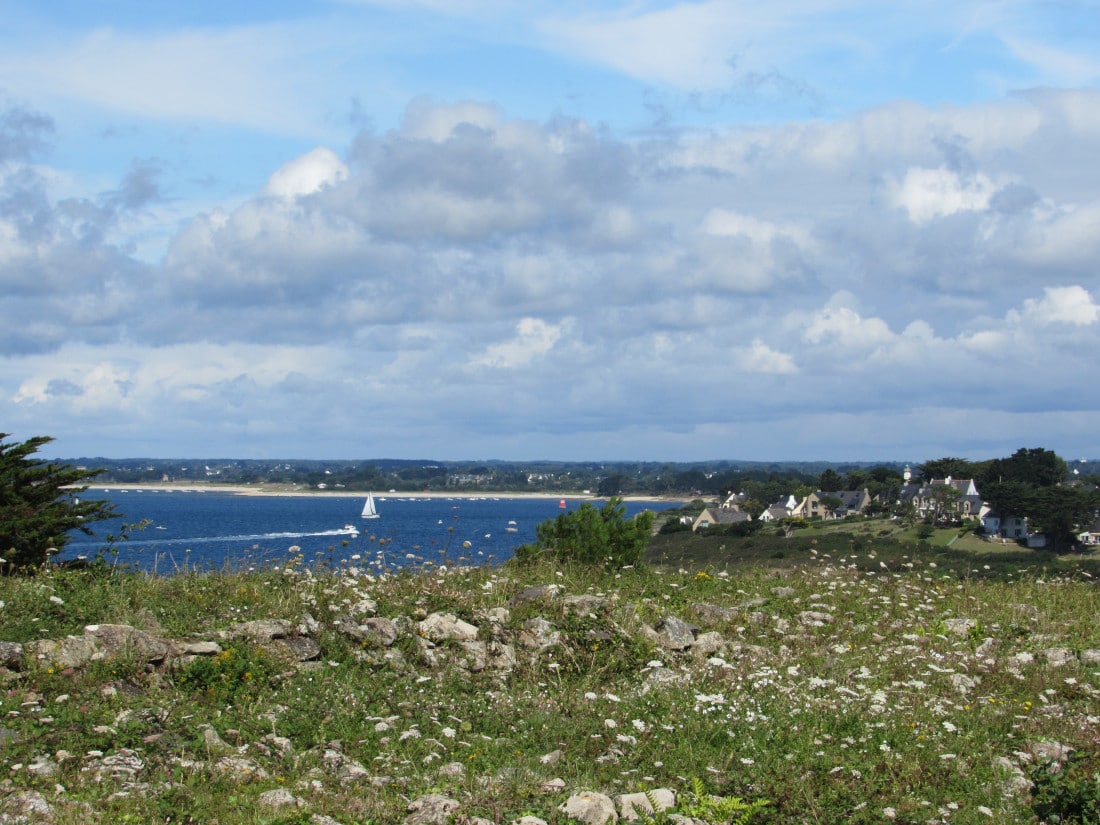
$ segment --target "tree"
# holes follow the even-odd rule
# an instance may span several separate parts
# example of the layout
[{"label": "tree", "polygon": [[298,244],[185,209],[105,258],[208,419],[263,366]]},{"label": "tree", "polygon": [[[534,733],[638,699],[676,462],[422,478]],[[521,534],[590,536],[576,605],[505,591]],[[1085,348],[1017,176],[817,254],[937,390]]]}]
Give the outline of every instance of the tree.
[{"label": "tree", "polygon": [[934,479],[943,479],[949,476],[953,478],[972,478],[974,466],[969,460],[957,457],[945,457],[927,462],[918,467],[919,477],[926,482],[930,482]]},{"label": "tree", "polygon": [[1053,550],[1057,552],[1074,543],[1077,531],[1083,526],[1090,524],[1095,517],[1098,505],[1098,497],[1095,491],[1064,487],[1044,487],[1038,489],[1035,493],[1031,520],[1029,526],[1046,535]]},{"label": "tree", "polygon": [[627,520],[621,499],[612,498],[600,509],[587,501],[574,511],[561,514],[536,526],[536,541],[516,548],[515,557],[523,563],[544,556],[549,556],[562,561],[572,561],[587,565],[604,565],[615,567],[638,564],[650,537],[654,514],[647,511]]},{"label": "tree", "polygon": [[1021,448],[1010,457],[994,463],[994,471],[998,473],[1004,481],[1017,481],[1037,487],[1050,487],[1061,483],[1067,477],[1067,466],[1065,461],[1052,451],[1041,448]]},{"label": "tree", "polygon": [[81,484],[99,474],[100,470],[85,470],[62,464],[53,464],[31,457],[44,445],[54,440],[50,437],[39,436],[20,443],[4,443],[9,434],[0,433],[0,554],[6,562],[5,569],[20,571],[37,567],[48,561],[51,549],[61,550],[69,539],[69,532],[75,529],[91,535],[90,523],[118,516],[110,504],[101,500],[83,501],[76,495],[87,488]]},{"label": "tree", "polygon": [[620,496],[631,487],[631,480],[628,476],[621,474],[615,474],[602,479],[599,484],[597,490],[597,494],[601,497],[611,497]]},{"label": "tree", "polygon": [[828,467],[821,475],[819,482],[819,489],[824,492],[833,492],[841,490],[844,482],[843,478],[834,470]]}]

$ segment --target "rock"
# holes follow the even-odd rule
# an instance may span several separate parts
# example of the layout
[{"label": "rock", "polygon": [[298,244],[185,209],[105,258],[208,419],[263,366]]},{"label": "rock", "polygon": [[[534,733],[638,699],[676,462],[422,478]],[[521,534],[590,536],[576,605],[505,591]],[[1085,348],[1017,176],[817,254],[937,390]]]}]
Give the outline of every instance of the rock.
[{"label": "rock", "polygon": [[715,631],[710,631],[697,636],[691,649],[692,654],[704,658],[711,656],[723,649],[726,643],[721,634]]},{"label": "rock", "polygon": [[479,641],[464,641],[459,643],[465,654],[456,659],[456,664],[471,673],[482,672],[487,666],[487,643]]},{"label": "rock", "polygon": [[32,763],[27,766],[26,771],[33,775],[44,778],[53,776],[58,772],[59,768],[58,764],[48,756],[44,755],[38,755]]},{"label": "rock", "polygon": [[495,670],[506,671],[512,671],[517,665],[517,660],[515,650],[512,645],[493,641],[489,643],[487,647],[487,652],[488,658],[487,662],[489,667]]},{"label": "rock", "polygon": [[676,795],[671,789],[654,789],[648,793],[637,793],[620,795],[617,799],[620,817],[624,820],[632,821],[641,819],[643,813],[649,819],[653,814],[673,808],[676,802]]},{"label": "rock", "polygon": [[1027,793],[1031,790],[1031,783],[1022,769],[1006,757],[1001,756],[993,758],[993,765],[1007,776],[1002,783],[1002,787],[1005,793],[1010,796]]},{"label": "rock", "polygon": [[439,794],[428,794],[412,801],[408,808],[410,815],[403,820],[408,825],[446,825],[451,822],[453,813],[459,809],[461,805],[458,801]]},{"label": "rock", "polygon": [[691,647],[695,641],[695,634],[698,628],[675,616],[670,616],[663,619],[655,628],[658,635],[658,643],[664,648],[670,650],[683,650]]},{"label": "rock", "polygon": [[266,643],[272,640],[285,638],[293,632],[293,626],[289,621],[279,620],[261,619],[243,623],[230,628],[225,635],[232,639],[246,638],[258,643]]},{"label": "rock", "polygon": [[300,662],[315,660],[320,656],[321,647],[315,640],[302,636],[290,636],[283,639],[274,640],[274,644],[278,645],[285,650],[296,660]]},{"label": "rock", "polygon": [[225,742],[211,725],[207,724],[199,727],[203,732],[204,745],[208,753],[215,754],[229,754],[235,750],[229,744]]},{"label": "rock", "polygon": [[511,825],[549,825],[546,821],[538,817],[526,815],[512,821]]},{"label": "rock", "polygon": [[776,598],[785,599],[795,597],[796,592],[793,588],[785,586],[773,587],[771,591]]},{"label": "rock", "polygon": [[566,615],[587,616],[601,613],[611,602],[606,598],[589,594],[568,595],[563,598],[563,610]]},{"label": "rock", "polygon": [[221,652],[222,648],[218,643],[211,641],[195,641],[191,642],[177,641],[176,646],[179,655],[192,656],[204,656],[215,655]]},{"label": "rock", "polygon": [[725,624],[733,622],[736,618],[738,614],[737,608],[712,605],[703,603],[696,603],[691,606],[697,616],[705,622],[712,624]]},{"label": "rock", "polygon": [[552,584],[547,585],[535,586],[527,587],[512,597],[511,603],[518,604],[540,601],[549,601],[555,599],[562,589],[560,585]]},{"label": "rock", "polygon": [[368,618],[360,627],[365,633],[364,641],[378,647],[389,647],[396,643],[398,632],[396,623],[390,619],[379,617]]},{"label": "rock", "polygon": [[368,616],[373,616],[377,609],[377,603],[373,600],[368,598],[364,598],[349,608],[353,615]]},{"label": "rock", "polygon": [[47,820],[52,817],[53,809],[44,796],[36,791],[18,791],[0,801],[0,810],[3,810],[5,815],[1,821],[10,822],[23,822]]},{"label": "rock", "polygon": [[587,825],[603,825],[617,822],[618,818],[613,801],[604,794],[589,791],[585,791],[569,797],[558,809],[567,816]]},{"label": "rock", "polygon": [[85,627],[85,634],[94,637],[102,648],[106,659],[112,659],[124,656],[133,656],[147,662],[163,662],[168,656],[172,647],[166,640],[157,638],[132,626],[112,624],[94,624]]},{"label": "rock", "polygon": [[81,770],[92,774],[96,782],[102,782],[107,779],[124,780],[132,780],[145,770],[145,765],[144,761],[137,752],[127,749],[120,749],[114,753],[95,760]]},{"label": "rock", "polygon": [[61,640],[41,640],[31,643],[30,649],[37,658],[50,663],[59,668],[82,668],[95,659],[103,659],[103,652],[95,637],[86,635],[80,636],[68,636]]},{"label": "rock", "polygon": [[1085,664],[1095,665],[1100,664],[1100,650],[1096,649],[1086,649],[1081,651],[1080,656],[1080,661]]},{"label": "rock", "polygon": [[260,807],[272,810],[276,810],[288,808],[300,808],[305,807],[306,803],[302,798],[297,797],[287,789],[281,788],[272,790],[261,793],[258,797],[257,801]]},{"label": "rock", "polygon": [[559,644],[561,640],[561,633],[554,628],[549,621],[539,616],[526,621],[520,630],[519,641],[523,647],[542,651]]},{"label": "rock", "polygon": [[541,756],[540,759],[541,764],[553,766],[558,764],[564,756],[564,752],[560,749],[555,749],[555,750]]},{"label": "rock", "polygon": [[1050,762],[1065,763],[1073,753],[1073,749],[1057,741],[1041,741],[1030,743],[1027,747],[1028,753],[1036,760],[1040,762]]},{"label": "rock", "polygon": [[833,622],[833,617],[828,613],[817,611],[808,611],[799,612],[799,620],[805,625],[815,627],[819,627]]},{"label": "rock", "polygon": [[556,777],[538,784],[538,789],[544,793],[560,793],[565,789],[566,785],[565,781],[559,777]]},{"label": "rock", "polygon": [[239,782],[248,782],[269,779],[269,773],[251,759],[239,756],[229,756],[218,759],[212,766],[212,771],[231,780]]},{"label": "rock", "polygon": [[452,613],[433,613],[417,624],[418,632],[424,637],[434,642],[451,640],[458,641],[475,641],[479,632],[477,627],[458,618]]},{"label": "rock", "polygon": [[6,667],[17,671],[21,666],[24,653],[24,649],[23,645],[18,643],[5,641],[0,641],[0,667]]}]

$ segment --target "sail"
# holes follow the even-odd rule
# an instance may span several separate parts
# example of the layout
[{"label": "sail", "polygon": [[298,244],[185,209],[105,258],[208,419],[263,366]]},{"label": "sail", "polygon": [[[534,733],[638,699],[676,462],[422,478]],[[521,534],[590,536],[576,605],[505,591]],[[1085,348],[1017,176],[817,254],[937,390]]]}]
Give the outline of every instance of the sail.
[{"label": "sail", "polygon": [[362,518],[378,518],[379,516],[372,493],[369,493],[363,507],[362,514]]}]

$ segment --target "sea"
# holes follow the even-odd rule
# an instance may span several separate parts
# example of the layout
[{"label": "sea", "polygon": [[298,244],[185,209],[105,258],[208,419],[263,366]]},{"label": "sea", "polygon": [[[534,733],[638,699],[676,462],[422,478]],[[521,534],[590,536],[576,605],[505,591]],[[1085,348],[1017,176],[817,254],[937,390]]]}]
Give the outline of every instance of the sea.
[{"label": "sea", "polygon": [[[498,565],[512,556],[517,546],[534,540],[536,525],[581,506],[582,500],[554,497],[541,498],[477,497],[418,497],[414,495],[374,494],[379,518],[361,519],[365,497],[318,495],[286,496],[245,495],[227,492],[126,489],[87,489],[84,500],[104,499],[113,505],[122,518],[93,523],[94,537],[75,531],[57,561],[102,558],[108,563],[164,575],[197,570],[246,569],[284,564],[299,556],[306,565],[338,569],[389,570],[430,565]],[[627,515],[679,506],[675,501],[624,501]],[[141,529],[125,529],[127,525],[142,525]]]}]

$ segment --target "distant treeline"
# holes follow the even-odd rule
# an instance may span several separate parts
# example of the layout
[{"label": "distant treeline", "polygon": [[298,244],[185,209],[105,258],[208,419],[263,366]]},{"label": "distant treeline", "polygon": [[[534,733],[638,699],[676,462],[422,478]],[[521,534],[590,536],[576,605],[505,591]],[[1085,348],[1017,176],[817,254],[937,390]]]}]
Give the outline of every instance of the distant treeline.
[{"label": "distant treeline", "polygon": [[900,482],[903,463],[870,465],[817,462],[758,462],[729,460],[685,463],[647,462],[460,461],[454,462],[396,459],[342,460],[164,459],[115,459],[86,457],[65,460],[81,467],[102,469],[98,483],[186,482],[193,481],[228,484],[284,484],[324,489],[420,491],[424,490],[553,492],[558,493],[589,493],[597,495],[675,495],[709,497],[745,490],[746,484],[766,500],[773,500],[800,487],[815,488],[824,476],[861,487]]}]

